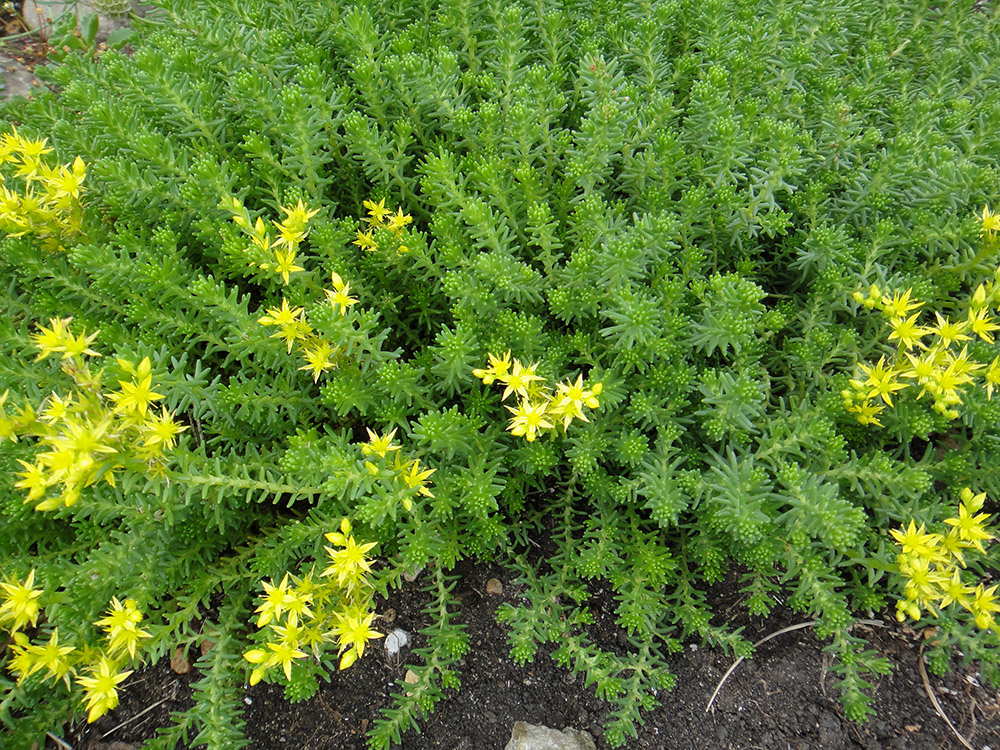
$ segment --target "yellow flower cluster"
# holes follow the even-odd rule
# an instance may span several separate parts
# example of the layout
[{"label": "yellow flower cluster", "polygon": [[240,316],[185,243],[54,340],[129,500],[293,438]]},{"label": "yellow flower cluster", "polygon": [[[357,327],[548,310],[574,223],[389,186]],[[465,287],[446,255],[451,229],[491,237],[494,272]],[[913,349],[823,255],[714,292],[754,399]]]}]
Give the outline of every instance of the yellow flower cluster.
[{"label": "yellow flower cluster", "polygon": [[974,586],[964,580],[962,573],[966,569],[965,553],[972,550],[985,555],[984,542],[996,538],[985,529],[989,514],[979,513],[985,500],[985,493],[975,494],[968,488],[962,488],[957,516],[944,520],[952,528],[945,534],[927,532],[922,523],[919,527],[911,520],[907,528],[890,531],[901,551],[897,557],[900,573],[906,580],[904,590],[905,598],[897,602],[897,618],[902,622],[907,616],[918,621],[924,609],[936,615],[937,611],[955,604],[972,614],[976,626],[984,630],[996,627],[994,615],[1000,611],[1000,604],[996,595],[997,585],[986,588],[982,583]]},{"label": "yellow flower cluster", "polygon": [[363,204],[369,215],[361,220],[368,225],[368,229],[357,230],[356,239],[353,243],[366,252],[373,252],[378,249],[378,243],[375,237],[376,230],[383,228],[389,230],[393,236],[398,254],[404,254],[410,252],[410,248],[404,244],[404,230],[412,221],[412,216],[403,213],[399,206],[395,213],[385,207],[385,198],[376,203],[370,200],[364,200]]},{"label": "yellow flower cluster", "polygon": [[[82,690],[89,722],[93,722],[118,705],[119,699],[117,687],[133,672],[121,669],[127,661],[135,660],[137,642],[152,635],[140,627],[143,617],[134,600],[128,599],[123,603],[113,597],[107,615],[94,623],[105,630],[105,646],[99,650],[60,643],[58,627],[53,629],[47,641],[35,643],[22,630],[26,625],[37,626],[42,590],[34,588],[35,571],[31,570],[24,582],[9,580],[0,583],[0,625],[9,631],[11,659],[7,667],[16,677],[18,683],[44,671],[44,680],[50,677],[56,682],[61,680],[71,689],[71,676]],[[85,669],[90,676],[79,675]]]},{"label": "yellow flower cluster", "polygon": [[855,414],[860,424],[882,426],[878,418],[886,406],[891,407],[896,393],[912,386],[919,386],[918,399],[930,396],[933,410],[951,420],[960,416],[956,407],[962,404],[963,393],[981,377],[989,398],[1000,383],[1000,356],[987,365],[970,359],[967,343],[975,338],[993,344],[995,331],[1000,330],[995,317],[1000,290],[992,281],[978,287],[968,301],[964,316],[953,318],[934,311],[934,321],[920,320],[923,303],[911,297],[912,290],[890,294],[873,285],[867,293],[856,292],[853,296],[864,308],[881,310],[891,329],[887,341],[896,345],[895,355],[888,359],[884,356],[875,364],[859,364],[855,378],[850,380],[851,388],[841,391],[845,408]]},{"label": "yellow flower cluster", "polygon": [[980,216],[981,221],[980,234],[988,237],[992,239],[1000,232],[1000,214],[991,211],[989,207],[984,205],[982,213]]},{"label": "yellow flower cluster", "polygon": [[[323,372],[335,368],[341,355],[337,348],[317,334],[305,319],[304,307],[290,308],[286,299],[282,299],[281,308],[268,308],[265,315],[257,319],[261,325],[278,327],[278,331],[270,337],[283,339],[286,343],[288,352],[297,344],[306,362],[304,366],[298,369],[311,372],[315,383]],[[324,289],[327,300],[334,309],[345,315],[350,307],[358,302],[357,298],[350,296],[350,284],[346,282],[334,271],[331,275],[333,290]]]},{"label": "yellow flower cluster", "polygon": [[[434,494],[428,489],[429,477],[437,470],[433,468],[422,468],[419,459],[404,460],[398,452],[401,446],[393,442],[397,430],[395,429],[384,435],[380,435],[366,428],[370,440],[360,446],[364,456],[377,456],[385,460],[388,454],[393,453],[393,459],[389,468],[393,473],[394,478],[403,482],[410,494],[402,499],[402,505],[406,511],[412,511],[412,498],[417,495],[433,498]],[[371,461],[366,461],[365,466],[372,475],[380,474],[380,468]]]},{"label": "yellow flower cluster", "polygon": [[506,407],[513,415],[507,428],[514,436],[522,436],[530,442],[535,440],[538,434],[545,430],[555,430],[555,422],[561,422],[564,432],[574,419],[590,422],[583,411],[584,406],[592,410],[599,407],[598,397],[602,390],[602,383],[597,383],[587,389],[581,376],[577,376],[576,382],[557,383],[555,395],[546,385],[546,380],[536,374],[538,363],[526,367],[517,359],[511,360],[511,351],[500,357],[488,353],[488,367],[472,371],[486,386],[498,382],[505,386],[502,397],[504,401],[513,393],[519,397],[518,407]]},{"label": "yellow flower cluster", "polygon": [[254,648],[244,652],[244,658],[253,666],[249,682],[254,686],[273,668],[280,667],[286,678],[290,680],[294,662],[308,657],[307,648],[318,661],[326,643],[338,643],[341,669],[346,669],[363,656],[366,642],[383,636],[371,627],[375,614],[371,611],[372,587],[367,577],[371,563],[367,555],[376,544],[356,542],[349,519],[341,521],[340,531],[326,534],[325,538],[335,546],[326,548],[331,564],[321,572],[319,580],[313,580],[311,573],[299,577],[286,573],[280,583],[262,582],[265,593],[257,610],[257,628],[270,628],[273,638],[264,643],[265,648]]},{"label": "yellow flower cluster", "polygon": [[82,226],[82,210],[80,199],[83,183],[86,177],[86,166],[79,156],[71,164],[53,166],[46,163],[43,157],[53,151],[46,146],[47,139],[31,140],[20,135],[16,130],[0,136],[0,166],[6,167],[0,171],[0,231],[12,236],[34,235],[40,238],[48,250],[63,250],[63,242],[79,234]]},{"label": "yellow flower cluster", "polygon": [[36,502],[36,510],[50,510],[63,505],[70,507],[78,501],[81,490],[102,479],[114,486],[114,471],[127,467],[156,474],[165,471],[165,452],[172,449],[179,433],[186,429],[163,407],[157,415],[149,406],[163,397],[152,386],[151,363],[147,356],[137,365],[124,359],[116,360],[119,367],[131,380],[119,380],[119,390],[102,391],[103,369],[92,371],[87,358],[101,356],[89,347],[98,333],[73,335],[69,329],[70,318],[54,319],[32,336],[41,360],[53,354],[61,355],[62,370],[73,379],[76,388],[67,394],[51,393],[36,410],[29,404],[8,417],[3,408],[10,392],[0,395],[0,439],[8,437],[16,441],[21,434],[36,437],[44,448],[30,464],[18,458],[24,469],[14,487],[27,490],[26,502]]},{"label": "yellow flower cluster", "polygon": [[251,265],[281,276],[284,284],[289,284],[289,275],[305,269],[295,264],[298,247],[308,237],[308,221],[318,213],[319,209],[307,210],[300,198],[294,207],[278,206],[285,217],[282,221],[272,221],[276,237],[260,216],[252,222],[248,211],[239,199],[231,197],[223,200],[222,206],[232,214],[233,222],[251,238],[253,245],[247,250]]},{"label": "yellow flower cluster", "polygon": [[[268,229],[260,217],[252,226],[248,210],[235,198],[224,200],[224,207],[232,212],[234,222],[252,237],[258,254],[274,247],[278,263],[250,262],[265,269],[271,268],[287,282],[289,274],[303,269],[295,264],[295,250],[307,234],[307,221],[319,211],[307,211],[300,200],[296,207],[280,209],[287,214],[283,222],[274,222],[280,237],[272,242]],[[317,335],[306,319],[303,307],[292,308],[286,299],[282,299],[281,307],[265,309],[266,314],[257,319],[260,324],[278,328],[272,337],[285,340],[289,354],[297,344],[307,364],[298,369],[311,372],[315,383],[321,374],[337,367],[341,352],[330,342]],[[411,216],[402,214],[400,209],[394,214],[384,207],[384,199],[378,203],[366,200],[364,204],[370,214],[365,220],[369,225],[368,231],[358,233],[358,240],[354,243],[369,251],[378,248],[373,234],[379,227],[391,230],[398,243],[402,242],[404,227],[413,221]],[[334,271],[331,275],[332,289],[323,289],[330,306],[344,315],[360,300],[351,295],[351,285]],[[410,252],[406,245],[398,244],[397,249],[399,253]]]}]

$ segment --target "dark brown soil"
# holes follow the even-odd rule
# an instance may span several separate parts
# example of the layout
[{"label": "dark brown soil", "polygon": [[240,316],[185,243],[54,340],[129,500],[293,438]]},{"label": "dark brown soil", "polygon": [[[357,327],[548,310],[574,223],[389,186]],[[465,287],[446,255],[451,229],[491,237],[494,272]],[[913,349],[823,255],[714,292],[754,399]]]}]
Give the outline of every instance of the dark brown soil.
[{"label": "dark brown soil", "polygon": [[4,6],[0,10],[0,52],[13,59],[32,72],[37,65],[47,63],[49,48],[47,44],[36,36],[29,33],[21,18]]},{"label": "dark brown soil", "polygon": [[[879,680],[875,692],[876,718],[861,726],[844,720],[821,644],[807,629],[786,633],[766,643],[725,682],[712,713],[704,713],[710,695],[732,662],[732,657],[692,644],[671,660],[678,681],[673,691],[661,695],[663,705],[645,715],[645,724],[626,745],[630,749],[848,750],[890,748],[941,750],[964,747],[934,710],[923,685],[918,666],[921,635],[886,618],[884,626],[858,630],[894,664],[893,674]],[[583,678],[556,667],[546,654],[520,669],[509,658],[505,631],[493,617],[501,601],[518,602],[518,592],[501,569],[482,565],[465,567],[458,587],[472,648],[464,661],[462,690],[449,696],[422,725],[422,733],[404,735],[402,749],[493,750],[505,747],[515,720],[561,728],[570,726],[593,733],[598,748],[608,748],[600,728],[608,709],[583,683]],[[388,660],[379,646],[352,668],[334,675],[313,699],[296,705],[284,701],[282,688],[262,684],[246,690],[246,733],[254,750],[350,750],[366,748],[365,733],[390,700],[406,670],[406,654],[400,663]],[[176,675],[164,661],[134,675],[126,684],[119,708],[92,725],[79,724],[63,738],[76,750],[131,750],[168,721],[168,715],[191,705],[190,686],[196,674]],[[973,670],[959,670],[941,678],[930,675],[930,683],[946,714],[976,750],[1000,750],[1000,692],[983,687]],[[396,612],[391,625],[414,633],[428,623],[420,612],[426,601],[417,580],[378,605],[379,613]],[[782,609],[766,620],[742,620],[752,641],[803,619]],[[738,591],[722,584],[715,590],[715,612],[739,617]],[[615,630],[613,612],[595,608],[595,626],[608,633]],[[502,595],[486,595],[486,582],[495,576],[505,585]]]}]

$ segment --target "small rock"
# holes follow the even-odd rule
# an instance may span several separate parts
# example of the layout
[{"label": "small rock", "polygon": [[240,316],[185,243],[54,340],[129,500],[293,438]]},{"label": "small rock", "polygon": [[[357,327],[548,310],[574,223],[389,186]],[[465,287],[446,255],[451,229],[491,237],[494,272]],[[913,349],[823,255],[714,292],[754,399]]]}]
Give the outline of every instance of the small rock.
[{"label": "small rock", "polygon": [[417,567],[413,569],[406,571],[402,574],[403,579],[407,582],[412,582],[416,580],[416,579],[424,569],[423,567]]},{"label": "small rock", "polygon": [[486,585],[486,593],[489,595],[501,595],[503,591],[502,583],[496,578],[490,578]]},{"label": "small rock", "polygon": [[404,630],[397,628],[385,637],[384,646],[388,657],[396,657],[401,649],[407,645],[409,641],[409,634]]},{"label": "small rock", "polygon": [[36,31],[43,40],[47,40],[53,31],[53,20],[58,19],[71,12],[76,14],[79,22],[89,15],[96,14],[99,22],[96,42],[106,42],[111,32],[129,25],[128,15],[113,17],[98,12],[92,3],[85,0],[76,0],[72,2],[63,2],[55,0],[43,3],[26,0],[23,5],[23,16],[29,29]]},{"label": "small rock", "polygon": [[4,54],[0,53],[0,66],[2,70],[3,86],[0,92],[0,99],[9,101],[18,95],[29,99],[33,94],[33,88],[45,88],[34,76],[33,72],[20,63]]},{"label": "small rock", "polygon": [[172,671],[178,674],[188,674],[191,670],[191,662],[185,657],[183,648],[177,647],[174,651],[170,663],[170,667]]},{"label": "small rock", "polygon": [[205,656],[211,648],[215,646],[214,642],[206,639],[201,642],[199,649],[202,656]]},{"label": "small rock", "polygon": [[[411,670],[408,669],[404,676],[404,682],[411,685],[416,684],[419,680],[418,675]],[[405,696],[411,696],[413,692],[407,691]]]},{"label": "small rock", "polygon": [[468,737],[462,737],[455,746],[454,750],[474,750],[474,745],[472,740]]},{"label": "small rock", "polygon": [[589,733],[570,728],[561,731],[542,726],[528,724],[520,721],[514,724],[510,740],[504,750],[596,750],[596,745],[593,738]]}]

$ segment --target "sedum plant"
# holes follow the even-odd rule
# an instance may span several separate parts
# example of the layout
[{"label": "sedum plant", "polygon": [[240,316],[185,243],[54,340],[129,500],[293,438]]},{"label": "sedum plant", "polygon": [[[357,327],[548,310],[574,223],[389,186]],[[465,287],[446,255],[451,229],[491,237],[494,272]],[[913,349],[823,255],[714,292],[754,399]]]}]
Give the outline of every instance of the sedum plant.
[{"label": "sedum plant", "polygon": [[[434,617],[413,654],[415,675],[368,733],[371,748],[389,748],[462,681],[457,664],[470,645],[452,589],[455,563],[466,558],[503,563],[518,575],[524,599],[500,608],[514,661],[529,662],[544,644],[610,703],[605,738],[621,747],[672,678],[669,659],[690,638],[746,656],[752,647],[708,602],[709,586],[727,577],[738,582],[749,614],[766,615],[780,600],[813,620],[832,657],[846,715],[859,721],[869,715],[870,677],[887,666],[850,627],[857,618],[890,607],[939,629],[928,656],[938,671],[955,655],[978,661],[987,679],[999,681],[988,524],[996,503],[998,401],[993,396],[996,242],[981,206],[995,204],[1000,136],[997,12],[977,3],[528,0],[507,5],[475,0],[329,2],[165,0],[163,24],[139,21],[133,52],[69,59],[46,72],[55,91],[2,110],[5,143],[45,143],[83,187],[45,232],[10,231],[26,210],[7,203],[1,259],[0,388],[7,393],[0,431],[0,564],[6,591],[41,590],[36,605],[0,603],[0,616],[30,640],[7,649],[0,678],[0,719],[11,738],[28,743],[62,720],[113,704],[122,671],[67,661],[68,689],[54,699],[42,668],[18,680],[22,656],[43,643],[97,644],[109,601],[134,602],[143,634],[128,658],[147,662],[207,642],[192,705],[144,747],[243,748],[241,702],[246,681],[279,681],[292,701],[312,696],[320,679],[361,657],[380,627],[372,602],[419,568]],[[592,634],[589,598],[610,586],[627,652],[604,649]],[[81,364],[95,331],[108,365]],[[316,573],[329,534],[333,568]],[[910,359],[932,358],[925,374]]]}]

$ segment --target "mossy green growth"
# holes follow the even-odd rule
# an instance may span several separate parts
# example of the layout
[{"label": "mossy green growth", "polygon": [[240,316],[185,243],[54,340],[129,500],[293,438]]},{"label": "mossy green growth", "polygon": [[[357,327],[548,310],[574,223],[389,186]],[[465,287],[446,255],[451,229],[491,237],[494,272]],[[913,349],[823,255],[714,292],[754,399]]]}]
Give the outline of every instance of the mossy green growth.
[{"label": "mossy green growth", "polygon": [[[865,367],[898,360],[883,319],[854,299],[876,287],[958,315],[999,263],[982,229],[982,206],[995,205],[1000,141],[998,13],[976,3],[530,0],[503,5],[483,0],[165,1],[165,16],[141,23],[130,55],[111,51],[47,70],[55,91],[3,109],[4,131],[49,141],[59,164],[86,164],[78,233],[53,253],[35,233],[6,235],[0,255],[0,386],[8,416],[49,400],[64,376],[52,359],[33,361],[32,336],[54,319],[99,335],[106,356],[145,366],[162,406],[183,429],[153,476],[134,467],[82,488],[72,504],[36,512],[15,484],[40,447],[28,438],[0,442],[0,571],[49,592],[35,627],[85,642],[112,597],[131,598],[145,615],[138,657],[150,660],[209,639],[193,704],[149,746],[243,747],[241,709],[260,581],[279,581],[323,556],[322,539],[348,517],[359,539],[378,544],[371,585],[382,593],[419,567],[435,616],[412,663],[418,678],[371,727],[370,747],[387,749],[459,683],[457,664],[470,645],[452,589],[454,565],[466,557],[510,566],[523,586],[523,604],[502,608],[514,660],[528,661],[549,641],[559,663],[584,672],[611,706],[605,738],[623,746],[659,690],[670,686],[669,655],[690,637],[746,655],[751,647],[706,601],[712,582],[738,580],[752,614],[765,614],[782,600],[811,620],[831,651],[847,716],[869,715],[868,677],[886,667],[849,628],[856,619],[906,596],[891,529],[943,528],[963,487],[986,493],[981,513],[996,509],[998,402],[985,387],[966,390],[961,409],[934,411],[930,399],[898,397],[875,424],[862,425],[843,402]],[[16,684],[6,667],[0,679],[0,722],[25,744],[84,706],[31,676]],[[935,666],[954,648],[997,680],[997,633],[939,611]],[[628,651],[602,650],[590,635],[589,595],[610,585]],[[292,700],[309,695],[321,666],[306,655],[259,676],[285,683]],[[968,362],[992,363],[995,343],[969,341]],[[987,554],[964,570],[970,581],[988,580]],[[516,359],[523,377],[504,400]],[[546,538],[541,561],[530,542]]]}]

